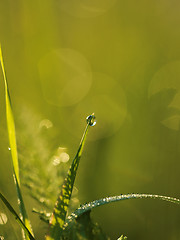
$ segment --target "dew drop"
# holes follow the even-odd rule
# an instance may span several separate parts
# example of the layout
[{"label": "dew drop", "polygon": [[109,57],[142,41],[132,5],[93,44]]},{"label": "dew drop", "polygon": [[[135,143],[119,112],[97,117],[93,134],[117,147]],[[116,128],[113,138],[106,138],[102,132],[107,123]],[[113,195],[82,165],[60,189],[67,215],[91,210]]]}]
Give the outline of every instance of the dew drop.
[{"label": "dew drop", "polygon": [[12,148],[8,147],[8,150],[11,151],[11,149]]},{"label": "dew drop", "polygon": [[21,204],[21,200],[19,198],[17,200],[19,206]]},{"label": "dew drop", "polygon": [[47,218],[48,217],[51,217],[51,213],[46,213]]},{"label": "dew drop", "polygon": [[90,115],[86,118],[87,123],[91,126],[95,126],[96,124],[96,119],[95,121],[96,118],[94,114],[94,113]]},{"label": "dew drop", "polygon": [[41,203],[44,203],[45,201],[45,199],[43,197],[39,199]]},{"label": "dew drop", "polygon": [[[2,213],[0,213],[0,225],[6,224],[8,219],[7,218],[6,214]],[[1,239],[1,238],[0,237],[0,239]]]}]

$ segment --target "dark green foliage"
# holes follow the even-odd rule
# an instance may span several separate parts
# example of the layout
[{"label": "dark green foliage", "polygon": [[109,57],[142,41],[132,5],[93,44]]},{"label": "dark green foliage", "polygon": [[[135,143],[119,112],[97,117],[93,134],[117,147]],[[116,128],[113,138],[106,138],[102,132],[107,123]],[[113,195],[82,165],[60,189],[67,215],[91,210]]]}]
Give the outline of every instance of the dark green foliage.
[{"label": "dark green foliage", "polygon": [[98,224],[93,222],[90,216],[91,211],[88,211],[79,217],[74,221],[63,231],[62,240],[70,240],[68,239],[75,240],[107,240],[109,239],[103,232],[101,228]]}]

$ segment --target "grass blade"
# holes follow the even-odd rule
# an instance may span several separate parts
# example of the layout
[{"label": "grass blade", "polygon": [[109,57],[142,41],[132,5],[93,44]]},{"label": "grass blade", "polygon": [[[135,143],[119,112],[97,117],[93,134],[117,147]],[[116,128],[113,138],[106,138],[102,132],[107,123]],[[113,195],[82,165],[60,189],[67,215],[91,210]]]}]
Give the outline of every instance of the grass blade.
[{"label": "grass blade", "polygon": [[63,184],[61,192],[56,202],[53,213],[51,217],[49,227],[49,231],[46,237],[46,240],[59,240],[62,233],[63,228],[65,221],[67,211],[72,192],[77,171],[79,163],[82,153],[85,142],[89,127],[95,125],[95,118],[94,113],[87,118],[87,124],[83,135],[76,155],[71,165]]},{"label": "grass blade", "polygon": [[[2,54],[1,45],[0,46],[0,62],[3,74],[4,83],[5,89],[5,95],[6,113],[7,127],[8,129],[9,141],[11,152],[13,169],[13,173],[16,187],[20,212],[22,216],[23,221],[28,229],[32,232],[30,222],[28,219],[27,213],[25,207],[21,192],[20,186],[19,169],[18,158],[16,140],[16,136],[14,119],[12,110],[10,96],[8,88],[7,78],[6,77]],[[29,239],[29,238],[25,233],[25,239]]]},{"label": "grass blade", "polygon": [[3,195],[4,194],[0,193],[0,198],[3,202],[5,205],[13,215],[14,216],[16,220],[24,231],[29,238],[31,240],[35,240],[35,239],[30,232],[23,222],[18,215],[14,209],[8,201]]},{"label": "grass blade", "polygon": [[73,212],[66,220],[64,227],[68,227],[66,226],[75,219],[83,214],[88,211],[89,211],[94,208],[107,204],[123,200],[134,199],[140,199],[145,198],[158,199],[174,203],[179,204],[180,204],[180,199],[164,196],[149,194],[129,194],[125,195],[121,195],[119,196],[108,197],[91,202],[83,205]]}]

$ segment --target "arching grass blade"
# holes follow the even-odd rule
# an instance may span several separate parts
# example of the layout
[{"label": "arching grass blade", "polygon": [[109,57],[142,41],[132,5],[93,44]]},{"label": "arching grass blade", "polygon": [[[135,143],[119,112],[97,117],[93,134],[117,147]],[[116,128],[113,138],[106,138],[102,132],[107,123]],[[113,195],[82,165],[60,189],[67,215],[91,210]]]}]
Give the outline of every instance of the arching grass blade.
[{"label": "arching grass blade", "polygon": [[51,217],[49,227],[49,231],[46,237],[46,240],[59,240],[62,233],[63,228],[66,216],[69,203],[71,196],[78,167],[79,163],[82,153],[85,142],[89,127],[95,125],[95,118],[94,113],[87,118],[87,124],[83,135],[76,155],[71,165],[66,177],[60,194],[56,202],[53,213]]},{"label": "arching grass blade", "polygon": [[14,216],[16,220],[24,231],[29,238],[31,240],[35,240],[35,239],[32,235],[31,233],[20,218],[14,209],[2,193],[0,193],[0,199],[2,200],[5,205],[13,215]]},{"label": "arching grass blade", "polygon": [[125,195],[121,195],[119,196],[108,197],[101,199],[93,201],[83,205],[73,212],[66,220],[64,227],[68,227],[66,226],[72,221],[86,212],[89,211],[94,208],[107,204],[123,200],[134,199],[150,198],[151,199],[158,199],[174,203],[179,204],[180,204],[180,199],[164,196],[149,194],[129,194]]},{"label": "arching grass blade", "polygon": [[[0,62],[3,74],[4,83],[5,89],[5,95],[6,113],[7,127],[8,129],[9,141],[12,159],[13,171],[14,178],[17,192],[18,201],[20,212],[22,216],[23,221],[25,225],[29,230],[32,233],[30,222],[28,219],[27,213],[25,207],[21,192],[20,185],[19,170],[18,157],[16,141],[16,136],[14,119],[12,109],[10,97],[7,80],[6,76],[5,71],[2,53],[1,46],[0,44]],[[25,233],[25,238],[28,240],[29,238]]]}]

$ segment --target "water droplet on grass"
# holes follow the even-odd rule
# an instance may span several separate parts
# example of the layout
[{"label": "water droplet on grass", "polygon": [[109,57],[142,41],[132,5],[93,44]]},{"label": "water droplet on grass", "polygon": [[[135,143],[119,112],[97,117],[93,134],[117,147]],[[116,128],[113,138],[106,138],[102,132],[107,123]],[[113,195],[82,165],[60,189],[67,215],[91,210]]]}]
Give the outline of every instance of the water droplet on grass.
[{"label": "water droplet on grass", "polygon": [[88,122],[90,126],[92,126],[96,125],[96,121],[95,118],[96,120],[94,113],[90,115],[86,118],[87,122],[87,124]]},{"label": "water droplet on grass", "polygon": [[17,202],[19,206],[21,203],[21,201],[18,197]]},{"label": "water droplet on grass", "polygon": [[43,197],[38,200],[42,203],[46,202],[45,201],[45,199]]},{"label": "water droplet on grass", "polygon": [[[6,214],[2,213],[0,213],[0,223],[1,225],[6,224],[8,219],[7,218]],[[1,238],[0,237],[0,239],[1,239]]]}]

